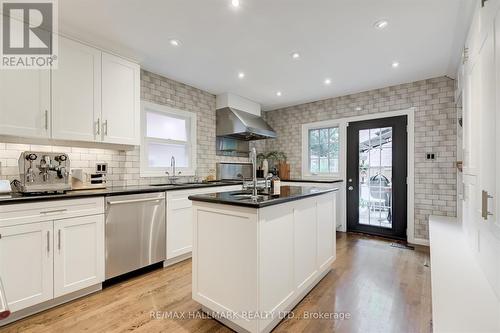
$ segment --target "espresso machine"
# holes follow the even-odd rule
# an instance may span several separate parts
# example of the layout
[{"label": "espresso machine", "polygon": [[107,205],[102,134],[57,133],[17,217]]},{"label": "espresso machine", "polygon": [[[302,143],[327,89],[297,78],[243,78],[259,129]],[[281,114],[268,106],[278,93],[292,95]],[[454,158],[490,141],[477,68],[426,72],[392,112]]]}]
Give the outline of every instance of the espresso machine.
[{"label": "espresso machine", "polygon": [[69,176],[70,162],[68,155],[63,153],[41,152],[26,151],[21,154],[18,162],[19,166],[20,180],[16,187],[19,192],[28,193],[46,193],[53,192],[57,193],[64,192],[71,189],[71,185]]}]

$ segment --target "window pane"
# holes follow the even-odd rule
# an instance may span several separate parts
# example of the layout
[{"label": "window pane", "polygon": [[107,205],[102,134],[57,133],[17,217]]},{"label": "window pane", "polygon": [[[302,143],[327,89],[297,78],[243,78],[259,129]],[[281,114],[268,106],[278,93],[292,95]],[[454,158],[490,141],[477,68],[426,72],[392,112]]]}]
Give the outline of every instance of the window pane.
[{"label": "window pane", "polygon": [[322,173],[327,174],[339,172],[339,131],[338,127],[329,127],[331,128],[309,129],[309,173]]},{"label": "window pane", "polygon": [[154,112],[147,112],[146,117],[146,121],[147,131],[146,136],[148,137],[165,139],[181,141],[187,141],[188,137],[188,132],[189,120],[181,118],[177,118]]},{"label": "window pane", "polygon": [[188,149],[187,145],[166,144],[154,143],[148,143],[148,163],[149,167],[171,167],[171,157],[174,156],[176,161],[176,167],[189,167]]}]

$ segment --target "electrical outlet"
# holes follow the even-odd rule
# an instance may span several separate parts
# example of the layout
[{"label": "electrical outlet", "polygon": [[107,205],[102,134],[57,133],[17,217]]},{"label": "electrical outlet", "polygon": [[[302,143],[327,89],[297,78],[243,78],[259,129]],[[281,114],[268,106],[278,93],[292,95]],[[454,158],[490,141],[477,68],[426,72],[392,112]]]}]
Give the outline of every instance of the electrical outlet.
[{"label": "electrical outlet", "polygon": [[106,174],[108,170],[108,164],[106,163],[96,163],[96,173],[99,174]]},{"label": "electrical outlet", "polygon": [[436,156],[436,154],[434,153],[426,153],[426,159],[429,160],[435,160]]}]

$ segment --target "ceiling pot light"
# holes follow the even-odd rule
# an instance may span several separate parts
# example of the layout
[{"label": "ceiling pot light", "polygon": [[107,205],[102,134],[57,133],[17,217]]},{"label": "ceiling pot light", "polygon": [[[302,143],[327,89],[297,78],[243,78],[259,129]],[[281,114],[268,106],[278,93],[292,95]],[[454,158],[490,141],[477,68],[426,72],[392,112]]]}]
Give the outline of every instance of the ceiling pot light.
[{"label": "ceiling pot light", "polygon": [[380,20],[374,23],[374,27],[379,30],[381,30],[385,29],[388,25],[389,24],[387,20]]},{"label": "ceiling pot light", "polygon": [[297,52],[293,52],[291,55],[292,59],[298,59],[300,58],[300,54]]},{"label": "ceiling pot light", "polygon": [[362,109],[362,107],[359,107],[359,106],[354,109],[357,111],[361,111]]},{"label": "ceiling pot light", "polygon": [[331,83],[331,79],[330,78],[326,78],[324,81],[325,86],[326,85],[330,85]]},{"label": "ceiling pot light", "polygon": [[232,6],[236,8],[238,8],[240,5],[240,1],[238,0],[232,0],[231,3]]},{"label": "ceiling pot light", "polygon": [[176,39],[172,39],[169,41],[172,46],[176,46],[176,47],[180,45],[180,41]]},{"label": "ceiling pot light", "polygon": [[245,73],[241,72],[238,73],[238,78],[241,79],[243,79],[245,77]]},{"label": "ceiling pot light", "polygon": [[281,95],[282,97],[282,93],[283,92],[280,91],[276,92],[276,96],[280,97]]},{"label": "ceiling pot light", "polygon": [[395,61],[392,63],[392,67],[394,68],[398,68],[400,64],[398,63],[400,62]]}]

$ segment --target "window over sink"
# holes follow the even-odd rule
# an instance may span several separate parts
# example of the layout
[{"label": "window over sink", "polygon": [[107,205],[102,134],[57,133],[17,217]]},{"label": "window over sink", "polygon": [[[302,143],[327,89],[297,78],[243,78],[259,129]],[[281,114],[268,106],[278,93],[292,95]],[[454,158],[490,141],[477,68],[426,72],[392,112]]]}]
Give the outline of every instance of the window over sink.
[{"label": "window over sink", "polygon": [[196,114],[194,113],[173,108],[168,106],[142,101],[141,114],[142,133],[141,148],[141,177],[156,177],[165,176],[167,171],[171,173],[171,161],[174,156],[176,165],[176,173],[181,171],[181,175],[191,176],[195,174],[196,166]]}]

